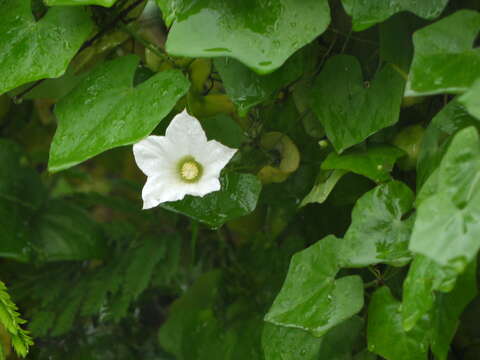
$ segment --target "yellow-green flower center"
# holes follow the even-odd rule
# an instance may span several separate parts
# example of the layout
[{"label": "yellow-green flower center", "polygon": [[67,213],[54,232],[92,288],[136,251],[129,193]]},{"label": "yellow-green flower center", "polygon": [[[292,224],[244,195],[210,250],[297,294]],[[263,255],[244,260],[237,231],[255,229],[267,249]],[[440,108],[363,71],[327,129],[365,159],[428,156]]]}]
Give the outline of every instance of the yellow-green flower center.
[{"label": "yellow-green flower center", "polygon": [[195,182],[199,180],[202,174],[203,170],[201,164],[197,162],[194,158],[189,156],[184,158],[179,161],[178,168],[179,174],[182,180],[186,182]]}]

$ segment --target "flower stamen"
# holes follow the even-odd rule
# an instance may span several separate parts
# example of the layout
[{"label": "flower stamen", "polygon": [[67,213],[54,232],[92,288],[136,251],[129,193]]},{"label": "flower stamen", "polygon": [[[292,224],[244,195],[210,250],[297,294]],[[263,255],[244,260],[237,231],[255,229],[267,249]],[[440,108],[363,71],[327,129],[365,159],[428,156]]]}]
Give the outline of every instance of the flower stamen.
[{"label": "flower stamen", "polygon": [[201,164],[196,161],[193,157],[186,157],[179,162],[178,168],[181,179],[186,182],[194,182],[198,181],[202,174],[203,170]]}]

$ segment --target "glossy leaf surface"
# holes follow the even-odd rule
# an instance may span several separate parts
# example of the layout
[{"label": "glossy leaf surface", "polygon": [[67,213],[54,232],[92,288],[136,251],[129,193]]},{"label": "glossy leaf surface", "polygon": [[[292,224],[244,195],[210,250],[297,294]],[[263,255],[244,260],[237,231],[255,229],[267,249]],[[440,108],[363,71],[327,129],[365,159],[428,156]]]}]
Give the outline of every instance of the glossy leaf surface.
[{"label": "glossy leaf surface", "polygon": [[360,267],[383,262],[395,265],[404,265],[410,258],[408,247],[414,217],[409,215],[413,207],[414,195],[410,188],[401,182],[394,181],[378,186],[361,197],[357,202],[352,212],[352,222],[343,240],[341,254],[343,261],[347,267]]},{"label": "glossy leaf surface", "polygon": [[185,94],[189,87],[189,83],[181,73],[173,70],[158,73],[136,87],[132,86],[134,74],[139,60],[136,56],[126,56],[103,64],[96,68],[71,92],[59,102],[55,110],[59,123],[50,150],[49,171],[59,171],[75,165],[111,148],[134,143],[147,136],[171,110],[179,98]]},{"label": "glossy leaf surface", "polygon": [[322,169],[329,170],[339,170],[350,171],[367,177],[374,181],[379,182],[386,181],[391,179],[390,173],[396,160],[404,155],[404,153],[401,149],[391,146],[376,146],[368,148],[366,151],[352,151],[339,155],[334,152],[330,153],[322,164]]},{"label": "glossy leaf surface", "polygon": [[357,276],[348,276],[335,280],[335,276],[339,269],[338,255],[338,240],[333,236],[329,236],[306,249],[296,254],[292,258],[287,277],[280,292],[266,316],[265,320],[274,324],[306,330],[317,336],[321,336],[329,330],[355,314],[363,307],[363,287],[361,278]]},{"label": "glossy leaf surface", "polygon": [[381,1],[359,0],[341,0],[346,11],[353,19],[353,27],[354,31],[361,31],[385,20],[397,12],[406,11],[412,12],[418,16],[427,19],[432,19],[440,15],[447,4],[449,0],[425,0],[421,1],[411,0],[389,0]]},{"label": "glossy leaf surface", "polygon": [[396,300],[392,295],[388,287],[382,287],[373,294],[368,310],[368,327],[367,334],[369,350],[389,360],[427,360],[429,339],[428,334],[428,325],[424,323],[409,332],[405,331],[402,326],[400,307],[401,303]]},{"label": "glossy leaf surface", "polygon": [[218,228],[226,222],[232,219],[249,214],[255,209],[261,189],[261,183],[255,176],[248,174],[227,173],[221,177],[222,190],[208,194],[202,198],[198,197],[188,196],[181,201],[166,203],[161,207],[181,213],[206,224],[214,228]]},{"label": "glossy leaf surface", "polygon": [[461,10],[416,32],[413,38],[415,50],[406,91],[406,96],[416,96],[428,94],[449,93],[461,93],[466,91],[480,75],[480,49],[473,47],[475,39],[480,31],[480,13],[469,10]]},{"label": "glossy leaf surface", "polygon": [[184,1],[167,2],[160,0],[161,8],[168,8],[167,19],[175,18],[169,34],[166,46],[169,53],[176,56],[199,57],[216,57],[225,56],[232,57],[240,61],[257,72],[262,74],[269,73],[280,67],[294,52],[312,41],[325,30],[330,21],[330,14],[328,2],[324,0],[305,0],[300,3],[294,0],[281,0],[273,2],[264,0],[233,1],[199,0],[195,4]]},{"label": "glossy leaf surface", "polygon": [[401,99],[403,95],[404,81],[400,74],[390,65],[385,65],[377,74],[371,83],[366,87],[359,62],[356,58],[345,55],[338,55],[328,60],[323,69],[316,79],[312,89],[312,107],[318,119],[325,129],[327,135],[337,152],[341,152],[347,148],[361,142],[374,133],[397,122],[399,116]]},{"label": "glossy leaf surface", "polygon": [[81,8],[52,8],[37,23],[31,13],[31,0],[5,0],[0,3],[0,59],[0,94],[26,83],[45,78],[57,78],[65,72],[70,61],[93,30],[93,24],[87,12]]},{"label": "glossy leaf surface", "polygon": [[433,182],[431,196],[426,197],[418,206],[418,213],[415,223],[410,244],[410,250],[425,255],[441,265],[451,267],[458,272],[462,271],[475,256],[480,246],[480,227],[477,220],[480,215],[480,185],[478,175],[480,171],[480,143],[477,131],[474,127],[469,127],[460,131],[455,136],[442,160],[436,177]]}]

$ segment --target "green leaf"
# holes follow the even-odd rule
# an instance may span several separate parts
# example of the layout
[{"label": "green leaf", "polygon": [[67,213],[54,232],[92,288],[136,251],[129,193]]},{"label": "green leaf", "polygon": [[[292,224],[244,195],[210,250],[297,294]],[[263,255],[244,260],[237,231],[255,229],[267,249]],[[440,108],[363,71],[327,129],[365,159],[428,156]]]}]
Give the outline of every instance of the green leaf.
[{"label": "green leaf", "polygon": [[480,120],[480,78],[473,83],[470,89],[459,98],[459,100],[466,108],[470,114]]},{"label": "green leaf", "polygon": [[338,182],[347,172],[342,170],[324,171],[320,170],[315,181],[315,183],[311,191],[305,196],[300,205],[301,207],[306,205],[310,203],[322,203],[326,200],[328,196],[332,191]]},{"label": "green leaf", "polygon": [[155,0],[160,9],[162,13],[165,24],[166,24],[169,28],[178,15],[181,14],[184,7],[187,11],[192,4],[183,0]]},{"label": "green leaf", "polygon": [[322,340],[313,336],[304,330],[281,326],[277,326],[269,323],[265,323],[262,336],[262,342],[265,358],[265,360],[294,360],[300,358],[306,360],[318,360],[321,347],[322,347]]},{"label": "green leaf", "polygon": [[352,222],[343,240],[341,250],[343,267],[362,267],[378,263],[386,263],[398,266],[404,265],[410,258],[408,247],[414,216],[407,217],[413,208],[414,195],[410,188],[403,183],[395,181],[378,186],[361,197],[357,202],[352,212]]},{"label": "green leaf", "polygon": [[312,90],[312,107],[318,119],[325,129],[327,135],[337,152],[341,152],[351,146],[361,142],[374,133],[388,126],[392,125],[398,121],[404,86],[404,81],[401,75],[390,65],[384,65],[366,89],[359,62],[355,57],[344,55],[339,55],[327,60],[322,71],[315,80]]},{"label": "green leaf", "polygon": [[42,19],[36,22],[32,14],[30,0],[5,0],[0,3],[0,33],[3,34],[0,39],[0,94],[26,83],[41,79],[58,77],[64,73],[70,61],[93,30],[93,24],[84,8],[51,8]]},{"label": "green leaf", "polygon": [[59,171],[73,166],[109,149],[137,142],[151,133],[158,124],[172,109],[178,100],[187,92],[189,84],[180,71],[172,70],[158,73],[136,87],[132,86],[134,76],[139,60],[136,56],[129,55],[104,63],[97,67],[71,92],[58,103],[55,109],[59,124],[50,149],[49,171]]},{"label": "green leaf", "polygon": [[339,170],[350,171],[367,177],[376,182],[382,182],[391,179],[390,173],[396,160],[403,156],[405,153],[400,149],[393,146],[384,145],[382,146],[373,146],[364,151],[360,151],[356,150],[347,152],[341,155],[334,152],[331,152],[327,157],[322,164],[322,169],[327,170]]},{"label": "green leaf", "polygon": [[316,359],[342,360],[351,359],[352,351],[359,339],[359,336],[364,327],[364,323],[363,319],[357,316],[355,316],[338,325],[328,332],[322,339],[323,340],[320,352],[320,356]]},{"label": "green leaf", "polygon": [[435,184],[436,190],[419,204],[415,223],[410,243],[410,250],[417,253],[423,254],[441,265],[451,267],[460,273],[475,256],[480,247],[480,226],[477,220],[480,215],[480,179],[478,175],[480,171],[480,143],[477,131],[473,126],[462,130],[456,134],[441,162]]},{"label": "green leaf", "polygon": [[106,7],[110,7],[115,4],[116,0],[44,0],[45,4],[48,6],[76,6],[85,5],[83,6],[90,5],[97,5]]},{"label": "green leaf", "polygon": [[335,327],[321,338],[317,338],[305,331],[299,329],[284,327],[266,323],[264,327],[262,339],[263,347],[265,356],[265,360],[295,360],[299,359],[310,360],[326,359],[331,360],[342,360],[351,359],[352,349],[357,341],[364,324],[361,318],[354,316]]},{"label": "green leaf", "polygon": [[342,0],[345,10],[353,19],[353,31],[362,31],[378,23],[382,22],[394,14],[403,11],[408,11],[412,12],[418,16],[427,19],[433,19],[440,15],[447,4],[449,0],[424,0],[420,1],[412,0],[390,0],[378,2],[373,2],[370,0]]},{"label": "green leaf", "polygon": [[459,318],[465,307],[477,296],[477,287],[476,260],[469,265],[464,273],[458,277],[455,287],[449,294],[438,294],[431,315],[433,319],[432,325],[431,346],[432,351],[439,360],[446,360],[450,349],[450,344],[454,336],[459,324]]},{"label": "green leaf", "polygon": [[413,50],[412,35],[417,25],[417,18],[407,13],[398,13],[379,25],[379,39],[380,43],[379,50],[380,51],[379,55],[381,60],[395,65],[407,75],[413,55]]},{"label": "green leaf", "polygon": [[456,274],[452,271],[442,267],[429,258],[419,254],[415,256],[403,285],[403,301],[402,310],[403,326],[406,331],[410,331],[422,317],[430,311],[434,304],[435,300],[435,291],[449,292],[455,284],[456,278]]},{"label": "green leaf", "polygon": [[23,153],[17,145],[7,140],[0,140],[0,160],[5,171],[0,178],[0,230],[3,235],[0,245],[0,256],[11,258],[20,261],[29,261],[34,257],[41,261],[80,260],[104,257],[106,248],[105,240],[98,226],[88,215],[84,210],[65,200],[53,200],[45,201],[46,192],[37,173],[30,168],[23,165]]},{"label": "green leaf", "polygon": [[305,0],[301,2],[294,0],[280,0],[273,2],[261,2],[252,0],[242,1],[231,1],[201,0],[189,5],[186,1],[170,0],[157,0],[163,10],[167,10],[166,14],[167,22],[175,19],[169,33],[166,45],[167,52],[175,56],[198,57],[213,57],[228,56],[237,59],[258,73],[263,74],[271,72],[278,68],[296,51],[312,41],[326,29],[330,21],[329,7],[327,0]]},{"label": "green leaf", "polygon": [[[21,324],[25,324],[25,320],[21,319],[16,305],[12,301],[5,285],[1,280],[0,283],[0,326],[3,325],[3,326],[10,336],[12,345],[15,351],[19,356],[24,357],[27,355],[30,346],[34,344],[27,331],[22,329]],[[3,347],[3,343],[0,341],[0,347]]]},{"label": "green leaf", "polygon": [[161,259],[166,257],[166,247],[168,241],[181,241],[175,236],[168,236],[160,242],[158,238],[153,236],[150,236],[143,241],[140,247],[136,249],[131,256],[131,261],[125,271],[125,279],[121,290],[129,295],[132,299],[136,299],[148,286],[154,270],[155,266]]},{"label": "green leaf", "polygon": [[417,188],[421,189],[428,178],[438,166],[448,146],[453,135],[463,128],[474,125],[479,126],[479,122],[469,115],[465,108],[461,105],[456,98],[447,104],[431,121],[423,137],[417,165]]},{"label": "green leaf", "polygon": [[420,324],[409,332],[407,332],[403,329],[401,315],[401,303],[396,300],[392,295],[388,287],[382,287],[373,294],[368,310],[368,320],[367,337],[369,350],[383,357],[388,360],[427,360],[429,339],[428,324],[424,323]]},{"label": "green leaf", "polygon": [[57,199],[48,201],[35,218],[31,226],[32,245],[36,251],[36,255],[39,259],[49,261],[82,260],[96,258],[103,258],[106,254],[107,248],[105,239],[98,224],[93,221],[89,216],[87,212],[66,200]]},{"label": "green leaf", "polygon": [[476,296],[476,261],[472,262],[467,268],[465,272],[458,277],[449,269],[445,269],[422,255],[416,255],[404,285],[404,292],[402,308],[403,326],[406,331],[413,329],[420,320],[423,324],[428,318],[431,348],[436,357],[441,360],[446,360],[449,350],[449,345],[456,331],[461,313],[466,306]]},{"label": "green leaf", "polygon": [[406,96],[414,96],[443,93],[461,93],[467,91],[476,79],[480,78],[480,49],[472,47],[480,29],[480,13],[469,10],[461,10],[416,32],[413,36],[415,52],[405,92]]},{"label": "green leaf", "polygon": [[207,135],[208,139],[213,139],[218,141],[227,146],[234,148],[239,148],[247,139],[242,129],[238,123],[232,118],[224,114],[220,114],[212,118],[205,119],[202,123],[202,126]]},{"label": "green leaf", "polygon": [[31,249],[29,234],[29,228],[32,220],[36,212],[40,207],[44,199],[45,191],[41,182],[39,175],[29,167],[24,165],[24,155],[19,146],[8,140],[0,139],[0,162],[2,165],[2,172],[0,176],[0,232],[2,236],[0,243],[0,256],[14,259],[18,261],[27,261],[30,255]]},{"label": "green leaf", "polygon": [[297,79],[302,75],[304,66],[303,52],[300,51],[294,55],[279,69],[268,75],[259,75],[244,65],[240,62],[233,59],[225,58],[215,59],[214,63],[221,76],[227,94],[237,107],[240,116],[245,116],[250,108],[263,102],[272,97],[275,92]]},{"label": "green leaf", "polygon": [[329,236],[300,252],[295,254],[292,258],[287,276],[282,288],[264,319],[273,324],[301,329],[311,332],[315,336],[322,336],[329,330],[355,314],[363,307],[363,282],[359,276],[347,276],[336,280],[335,277],[339,269],[338,258],[339,240],[333,236]]},{"label": "green leaf", "polygon": [[357,354],[356,354],[353,360],[377,360],[377,356],[367,350],[365,350],[361,352]]},{"label": "green leaf", "polygon": [[221,190],[214,192],[203,197],[186,196],[186,198],[180,201],[167,203],[162,206],[163,208],[178,212],[196,220],[204,223],[214,228],[218,228],[226,222],[235,218],[249,214],[256,208],[257,202],[261,189],[261,184],[255,175],[248,174],[229,173],[221,176]]}]

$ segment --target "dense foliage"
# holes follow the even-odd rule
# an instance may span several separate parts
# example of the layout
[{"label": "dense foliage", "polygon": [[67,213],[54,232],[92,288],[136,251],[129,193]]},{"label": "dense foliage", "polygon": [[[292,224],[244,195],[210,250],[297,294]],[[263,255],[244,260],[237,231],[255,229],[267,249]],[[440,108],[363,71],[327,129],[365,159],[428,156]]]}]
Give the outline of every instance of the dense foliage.
[{"label": "dense foliage", "polygon": [[[480,360],[480,299],[477,295],[477,259],[480,243],[480,1],[474,0],[34,0],[0,0],[0,359],[26,357],[33,359],[326,360]],[[131,145],[151,134],[163,135],[172,117],[185,109],[200,120],[209,138],[239,150],[221,175],[221,190],[202,197],[191,196],[142,211],[141,191],[146,178],[134,163]]]}]

